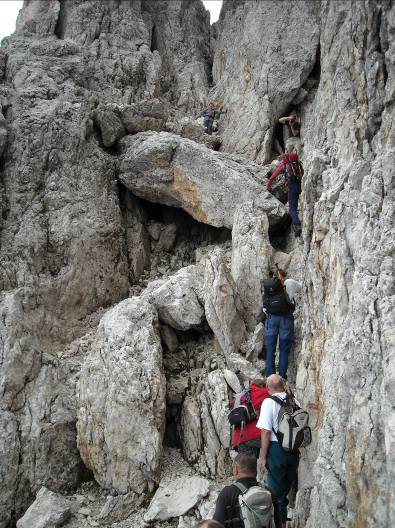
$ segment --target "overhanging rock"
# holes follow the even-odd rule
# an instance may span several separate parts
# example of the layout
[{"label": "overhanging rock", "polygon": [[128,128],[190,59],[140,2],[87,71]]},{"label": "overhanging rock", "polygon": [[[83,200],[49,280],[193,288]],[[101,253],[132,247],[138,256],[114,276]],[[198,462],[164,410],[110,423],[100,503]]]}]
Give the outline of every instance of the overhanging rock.
[{"label": "overhanging rock", "polygon": [[286,208],[266,190],[266,180],[263,168],[238,156],[213,151],[191,140],[166,132],[145,132],[121,140],[123,152],[119,173],[120,181],[136,195],[147,200],[183,209],[199,222],[219,227],[232,228],[235,205],[253,200],[267,215],[272,226],[281,223],[286,214]]}]

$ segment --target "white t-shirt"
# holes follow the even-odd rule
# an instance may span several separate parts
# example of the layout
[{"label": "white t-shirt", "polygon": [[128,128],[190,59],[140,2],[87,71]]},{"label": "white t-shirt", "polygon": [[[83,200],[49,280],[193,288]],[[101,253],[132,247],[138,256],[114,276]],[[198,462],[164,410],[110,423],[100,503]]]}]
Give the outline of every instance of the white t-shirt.
[{"label": "white t-shirt", "polygon": [[286,279],[284,283],[285,288],[288,295],[291,301],[294,301],[295,295],[301,291],[302,287],[302,285],[297,281],[293,279]]},{"label": "white t-shirt", "polygon": [[[263,402],[261,407],[260,414],[257,424],[257,428],[272,431],[271,436],[271,441],[278,441],[276,436],[272,430],[272,427],[276,432],[278,429],[278,416],[281,406],[281,405],[270,398],[266,398]],[[281,398],[279,399],[285,400],[287,394],[285,391],[280,393],[276,393],[275,396]],[[295,398],[295,402],[299,405],[299,403]]]}]

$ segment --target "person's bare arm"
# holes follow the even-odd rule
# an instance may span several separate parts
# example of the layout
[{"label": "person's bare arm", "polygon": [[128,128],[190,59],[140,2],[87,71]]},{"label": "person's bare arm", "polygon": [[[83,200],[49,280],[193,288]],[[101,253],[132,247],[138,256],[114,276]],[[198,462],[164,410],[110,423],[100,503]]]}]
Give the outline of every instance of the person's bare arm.
[{"label": "person's bare arm", "polygon": [[285,116],[287,117],[283,117],[279,118],[279,123],[284,124],[285,124],[295,118],[293,117],[295,116]]},{"label": "person's bare arm", "polygon": [[260,460],[260,464],[262,468],[263,471],[266,471],[266,463],[268,450],[270,442],[271,435],[271,431],[265,429],[261,429],[261,441]]}]

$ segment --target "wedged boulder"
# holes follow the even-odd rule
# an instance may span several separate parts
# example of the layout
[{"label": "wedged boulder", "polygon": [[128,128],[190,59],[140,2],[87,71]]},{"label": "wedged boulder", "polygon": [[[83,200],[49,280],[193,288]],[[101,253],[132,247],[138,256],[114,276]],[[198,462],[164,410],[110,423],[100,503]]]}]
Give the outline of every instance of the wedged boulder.
[{"label": "wedged boulder", "polygon": [[208,323],[213,331],[218,342],[224,354],[227,355],[238,351],[245,335],[246,331],[245,324],[242,315],[244,310],[239,298],[237,289],[226,262],[224,253],[219,247],[212,252],[210,257],[206,259],[203,293],[205,314]]},{"label": "wedged boulder", "polygon": [[17,528],[56,528],[61,526],[71,517],[71,502],[66,499],[62,496],[53,492],[43,486],[37,494],[36,499],[28,509],[23,517],[16,522]]},{"label": "wedged boulder", "polygon": [[149,302],[154,305],[158,312],[159,318],[162,322],[177,330],[185,331],[200,326],[204,317],[204,312],[203,307],[196,294],[197,282],[199,278],[196,266],[191,265],[180,270],[167,280],[161,279],[151,282],[141,296],[141,299]]},{"label": "wedged boulder", "polygon": [[135,134],[144,131],[160,131],[165,129],[165,125],[168,117],[168,112],[163,102],[156,98],[143,100],[131,105],[124,106],[121,110],[121,118],[124,126],[128,133]]},{"label": "wedged boulder", "polygon": [[250,331],[254,329],[262,313],[262,292],[263,282],[268,276],[272,251],[268,233],[269,224],[264,211],[252,201],[239,206],[236,211],[232,233],[232,259],[231,272],[244,309],[244,319]]},{"label": "wedged boulder", "polygon": [[158,481],[159,463],[161,457],[165,415],[165,378],[162,367],[162,355],[157,314],[153,306],[139,298],[133,297],[120,303],[106,313],[100,322],[95,343],[82,368],[77,395],[77,417],[78,447],[86,466],[92,470],[98,483],[108,490],[123,494],[133,491],[139,495]]},{"label": "wedged boulder", "polygon": [[238,156],[213,151],[193,141],[165,132],[147,132],[124,138],[121,142],[123,152],[119,168],[119,180],[136,195],[153,202],[183,209],[198,221],[218,227],[231,228],[233,224],[234,204],[254,200],[266,213],[271,224],[275,225],[282,221],[286,214],[286,209],[265,187],[266,179],[261,167]]},{"label": "wedged boulder", "polygon": [[119,139],[125,135],[125,129],[123,124],[117,112],[110,108],[105,107],[97,109],[93,113],[93,118],[95,123],[99,128],[101,132],[102,138],[103,143],[105,147],[110,147]]},{"label": "wedged boulder", "polygon": [[157,521],[162,521],[185,514],[191,509],[204,497],[208,495],[210,483],[206,478],[191,476],[193,477],[184,477],[176,479],[165,486],[160,486],[152,500],[149,508],[144,517],[144,521],[148,522]]}]

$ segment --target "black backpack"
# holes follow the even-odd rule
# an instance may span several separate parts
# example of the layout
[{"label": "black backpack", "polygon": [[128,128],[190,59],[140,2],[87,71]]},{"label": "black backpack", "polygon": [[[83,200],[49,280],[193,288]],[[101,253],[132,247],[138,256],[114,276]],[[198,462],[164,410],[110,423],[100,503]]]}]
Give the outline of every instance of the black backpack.
[{"label": "black backpack", "polygon": [[263,307],[269,314],[278,315],[286,315],[292,313],[295,309],[295,305],[289,298],[281,281],[277,277],[273,277],[264,281]]},{"label": "black backpack", "polygon": [[231,426],[231,441],[232,441],[234,429],[239,427],[241,430],[240,438],[243,434],[243,429],[248,423],[257,418],[257,416],[251,400],[249,388],[247,389],[241,379],[239,377],[241,392],[236,394],[233,400],[229,401],[227,416],[229,422]]}]

